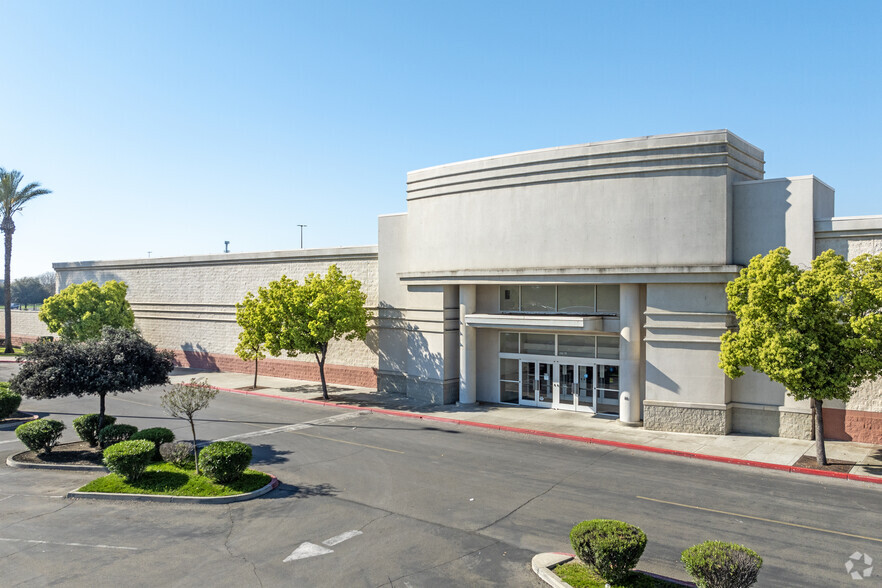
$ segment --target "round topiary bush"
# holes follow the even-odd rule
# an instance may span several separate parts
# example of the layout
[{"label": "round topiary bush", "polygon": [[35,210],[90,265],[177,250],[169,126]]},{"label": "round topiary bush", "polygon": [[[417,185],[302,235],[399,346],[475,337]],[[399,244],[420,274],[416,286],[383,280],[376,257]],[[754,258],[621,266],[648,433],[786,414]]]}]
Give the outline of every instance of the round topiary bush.
[{"label": "round topiary bush", "polygon": [[243,443],[235,441],[221,441],[210,444],[199,453],[199,462],[200,468],[205,475],[218,482],[224,483],[233,481],[239,478],[251,462],[252,456],[252,451],[251,447]]},{"label": "round topiary bush", "polygon": [[194,448],[192,442],[184,441],[176,442],[164,443],[159,446],[159,451],[162,458],[165,461],[181,467],[187,463],[194,460]]},{"label": "round topiary bush", "polygon": [[691,547],[682,552],[681,559],[687,572],[693,579],[699,588],[747,588],[757,581],[759,571],[762,565],[762,558],[754,551],[741,545],[717,541],[708,541]]},{"label": "round topiary bush", "polygon": [[119,475],[130,481],[136,480],[142,475],[152,459],[155,449],[154,443],[148,440],[135,440],[133,441],[121,441],[105,449],[103,453],[103,461],[105,465],[111,472]]},{"label": "round topiary bush", "polygon": [[103,427],[98,434],[98,442],[102,449],[106,449],[112,445],[120,442],[129,440],[139,429],[133,425],[121,424],[114,424]]},{"label": "round topiary bush", "polygon": [[131,436],[129,440],[147,440],[153,442],[155,446],[155,450],[153,459],[157,461],[161,459],[160,449],[160,445],[164,443],[170,443],[174,441],[175,437],[171,430],[163,427],[155,427],[138,431]]},{"label": "round topiary bush", "polygon": [[637,564],[645,548],[647,539],[645,533],[639,528],[621,521],[602,519],[587,520],[574,526],[570,534],[571,543],[576,554],[585,564],[595,569],[600,576],[609,583],[616,583],[626,578],[631,571]]},{"label": "round topiary bush", "polygon": [[9,386],[7,382],[0,382],[0,419],[4,419],[8,418],[15,413],[18,409],[22,400],[21,396],[9,390]]},{"label": "round topiary bush", "polygon": [[49,453],[56,444],[66,426],[60,421],[48,419],[39,419],[18,426],[15,431],[18,438],[31,450],[40,453]]},{"label": "round topiary bush", "polygon": [[[98,443],[99,423],[99,414],[95,413],[83,415],[74,419],[73,422],[74,429],[81,440],[87,443],[94,448]],[[103,427],[113,425],[116,421],[115,417],[108,415],[104,415]]]}]

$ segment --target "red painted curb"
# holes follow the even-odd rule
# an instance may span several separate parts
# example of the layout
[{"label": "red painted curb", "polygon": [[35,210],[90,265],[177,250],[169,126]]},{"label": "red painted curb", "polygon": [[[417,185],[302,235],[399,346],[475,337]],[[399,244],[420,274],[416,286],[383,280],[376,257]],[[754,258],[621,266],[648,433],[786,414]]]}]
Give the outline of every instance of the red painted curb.
[{"label": "red painted curb", "polygon": [[430,415],[425,415],[389,409],[342,404],[321,400],[301,399],[258,392],[224,388],[211,386],[218,390],[247,395],[251,395],[316,405],[345,409],[360,410],[392,416],[419,419],[538,436],[613,447],[623,449],[669,455],[701,460],[802,474],[873,483],[882,485],[882,476],[876,477],[839,472],[821,470],[728,457],[710,455],[643,445],[538,430],[534,430]]}]

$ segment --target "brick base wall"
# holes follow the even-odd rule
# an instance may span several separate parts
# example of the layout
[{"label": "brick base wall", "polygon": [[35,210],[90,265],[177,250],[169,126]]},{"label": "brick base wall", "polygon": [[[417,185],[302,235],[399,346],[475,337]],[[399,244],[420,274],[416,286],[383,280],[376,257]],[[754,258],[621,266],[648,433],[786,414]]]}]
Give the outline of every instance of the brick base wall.
[{"label": "brick base wall", "polygon": [[[26,343],[34,343],[38,341],[40,337],[36,336],[31,336],[25,335],[21,336],[13,334],[11,338],[13,345],[19,347]],[[0,335],[0,339],[2,339],[2,335]]]},{"label": "brick base wall", "polygon": [[882,413],[826,408],[823,408],[825,439],[850,441],[877,444],[882,444]]},{"label": "brick base wall", "polygon": [[[174,350],[176,364],[180,366],[217,371],[254,374],[254,363],[244,361],[235,355],[213,354],[196,351]],[[258,376],[267,376],[309,381],[321,381],[317,361],[301,361],[270,358],[259,361]],[[325,363],[325,375],[328,383],[363,387],[377,389],[377,370],[373,368],[335,365]]]}]

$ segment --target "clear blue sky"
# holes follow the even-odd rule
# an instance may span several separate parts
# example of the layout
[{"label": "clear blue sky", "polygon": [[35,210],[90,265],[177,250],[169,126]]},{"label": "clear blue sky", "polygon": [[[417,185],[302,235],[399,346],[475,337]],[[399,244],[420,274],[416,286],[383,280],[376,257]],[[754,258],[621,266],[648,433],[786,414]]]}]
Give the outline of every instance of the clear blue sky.
[{"label": "clear blue sky", "polygon": [[882,167],[882,2],[475,2],[82,1],[0,0],[3,25],[0,94],[0,167],[19,170],[55,193],[32,202],[16,220],[13,255],[13,278],[50,271],[52,262],[220,253],[227,239],[233,252],[299,248],[299,224],[306,224],[305,247],[376,244],[376,216],[405,210],[405,175],[408,170],[516,151],[646,135],[727,128],[766,151],[766,178],[813,174],[836,188],[836,215],[882,214],[878,174]]}]

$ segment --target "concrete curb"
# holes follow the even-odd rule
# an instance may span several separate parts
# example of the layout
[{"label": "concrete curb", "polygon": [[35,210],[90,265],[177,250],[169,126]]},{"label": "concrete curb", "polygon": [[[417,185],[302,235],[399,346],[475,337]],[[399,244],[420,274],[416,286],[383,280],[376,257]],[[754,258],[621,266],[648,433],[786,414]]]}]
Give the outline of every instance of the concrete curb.
[{"label": "concrete curb", "polygon": [[267,493],[278,487],[280,483],[275,476],[271,476],[271,481],[263,487],[253,492],[229,496],[207,497],[174,496],[166,495],[133,494],[71,491],[67,493],[66,497],[72,499],[116,500],[129,501],[194,504],[226,504],[254,499]]},{"label": "concrete curb", "polygon": [[7,457],[6,462],[8,467],[24,469],[44,469],[68,471],[79,472],[108,472],[107,468],[103,466],[72,465],[58,464],[40,464],[19,462],[12,460],[16,456],[26,452],[21,452]]},{"label": "concrete curb", "polygon": [[[531,565],[532,569],[541,579],[554,588],[573,588],[570,584],[564,581],[555,574],[552,570],[558,566],[565,564],[575,559],[575,555],[571,554],[556,552],[547,552],[538,554],[532,558]],[[695,584],[637,569],[639,572],[656,579],[665,581],[689,588],[695,588]]]},{"label": "concrete curb", "polygon": [[563,553],[547,552],[535,555],[531,561],[531,566],[534,572],[544,581],[549,585],[555,588],[572,588],[570,584],[560,579],[552,570],[556,567],[574,559],[573,555]]},{"label": "concrete curb", "polygon": [[240,394],[258,396],[315,405],[346,409],[362,410],[385,415],[427,420],[530,435],[613,447],[638,451],[649,452],[708,461],[802,474],[843,479],[878,484],[882,484],[882,476],[875,477],[807,468],[711,455],[608,440],[491,424],[479,422],[372,407],[365,407],[336,403],[329,401],[293,398],[274,394],[225,388],[212,386],[213,389]]},{"label": "concrete curb", "polygon": [[0,422],[0,430],[13,430],[22,424],[33,421],[39,419],[39,417],[36,413],[27,418],[22,418],[11,420],[4,422]]}]

